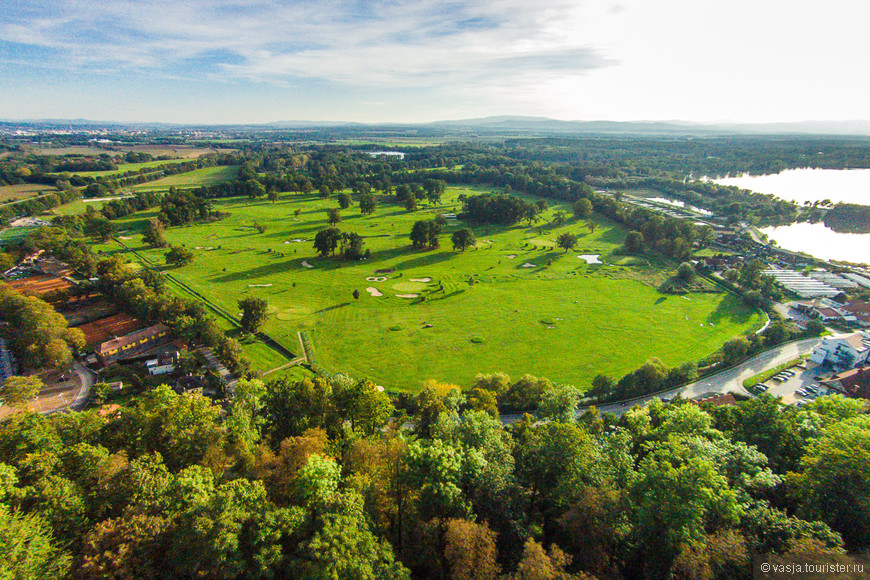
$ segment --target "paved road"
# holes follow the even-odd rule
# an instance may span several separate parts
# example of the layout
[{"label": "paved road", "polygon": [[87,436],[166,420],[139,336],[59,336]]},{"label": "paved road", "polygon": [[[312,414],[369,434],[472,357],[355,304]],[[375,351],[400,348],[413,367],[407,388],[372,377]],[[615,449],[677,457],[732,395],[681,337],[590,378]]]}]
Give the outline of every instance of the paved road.
[{"label": "paved road", "polygon": [[96,373],[87,368],[77,360],[74,364],[75,371],[81,382],[81,388],[75,400],[70,407],[75,410],[79,410],[85,406],[89,399],[91,389],[96,381]]},{"label": "paved road", "polygon": [[[611,412],[619,416],[633,406],[642,405],[655,398],[672,398],[678,394],[684,398],[693,398],[708,393],[725,393],[732,392],[748,394],[742,385],[743,381],[763,371],[794,359],[801,355],[810,353],[823,340],[820,338],[811,338],[783,345],[762,353],[737,366],[714,375],[709,376],[687,385],[656,394],[632,400],[626,405],[619,403],[603,405],[597,407],[601,413]],[[503,423],[512,423],[522,418],[520,414],[502,415]],[[577,414],[582,414],[586,408],[580,408]]]},{"label": "paved road", "polygon": [[748,394],[742,385],[743,381],[763,371],[794,359],[803,354],[811,353],[814,347],[821,343],[822,338],[811,338],[781,346],[762,353],[737,366],[717,374],[706,377],[690,384],[655,395],[632,401],[630,405],[624,407],[620,404],[603,405],[599,408],[601,412],[613,412],[618,415],[634,405],[641,405],[654,398],[672,398],[678,394],[684,398],[693,398],[708,393],[725,393],[732,392]]}]

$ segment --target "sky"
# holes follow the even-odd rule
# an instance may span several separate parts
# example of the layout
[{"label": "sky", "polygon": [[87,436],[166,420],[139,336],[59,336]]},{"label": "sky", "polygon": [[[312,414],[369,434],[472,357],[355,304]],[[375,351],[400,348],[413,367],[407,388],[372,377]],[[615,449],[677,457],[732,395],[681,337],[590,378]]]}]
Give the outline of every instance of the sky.
[{"label": "sky", "polygon": [[870,75],[866,75],[870,46],[870,3],[865,0],[541,0],[407,0],[363,1],[326,0],[269,2],[253,0],[1,0],[0,5],[0,119],[71,118],[125,122],[252,123],[293,120],[376,122],[421,122],[501,115],[527,115],[569,120],[680,120],[700,122],[769,122],[870,119]]}]

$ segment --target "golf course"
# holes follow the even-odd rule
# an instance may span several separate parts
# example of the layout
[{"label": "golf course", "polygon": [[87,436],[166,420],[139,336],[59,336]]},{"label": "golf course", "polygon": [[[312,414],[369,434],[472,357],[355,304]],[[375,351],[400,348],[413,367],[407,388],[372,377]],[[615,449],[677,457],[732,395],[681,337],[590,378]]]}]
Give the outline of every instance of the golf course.
[{"label": "golf course", "polygon": [[[340,231],[359,233],[370,256],[356,262],[318,255],[312,244],[317,232],[328,227],[326,208],[338,208],[335,196],[323,200],[315,194],[283,193],[277,201],[231,198],[214,200],[215,209],[230,215],[218,221],[166,229],[166,236],[171,245],[183,245],[194,253],[194,262],[181,268],[164,266],[166,249],[150,249],[140,238],[147,220],[157,215],[158,208],[117,220],[117,241],[96,245],[100,250],[159,267],[210,302],[237,316],[239,298],[255,297],[267,300],[270,314],[262,330],[296,355],[301,355],[300,333],[307,338],[317,364],[328,372],[367,377],[393,391],[414,391],[428,378],[468,387],[476,373],[506,372],[515,378],[527,373],[586,388],[598,372],[618,377],[656,356],[669,366],[705,357],[734,336],[761,327],[764,315],[745,307],[739,299],[722,291],[671,295],[660,293],[656,287],[674,272],[678,264],[658,258],[631,257],[616,253],[628,231],[598,214],[589,219],[573,219],[569,205],[550,205],[533,226],[524,221],[512,227],[468,224],[451,216],[442,230],[439,249],[414,249],[408,237],[414,222],[462,212],[460,197],[489,192],[490,188],[448,187],[440,202],[411,212],[381,198],[373,215],[362,215],[356,203],[341,212]],[[255,370],[268,371],[290,360],[260,343],[247,350]],[[453,250],[450,234],[467,226],[473,230],[477,243],[464,251]],[[577,235],[579,241],[570,252],[556,246],[557,235],[567,232]],[[557,226],[553,218],[560,210],[569,216]]]}]

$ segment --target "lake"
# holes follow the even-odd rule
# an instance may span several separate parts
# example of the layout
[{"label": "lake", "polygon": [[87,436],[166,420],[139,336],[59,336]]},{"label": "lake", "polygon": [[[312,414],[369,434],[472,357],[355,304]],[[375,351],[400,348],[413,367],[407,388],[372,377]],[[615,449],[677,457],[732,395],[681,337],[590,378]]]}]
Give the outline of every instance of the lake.
[{"label": "lake", "polygon": [[[761,193],[772,194],[782,199],[799,203],[830,200],[834,203],[840,202],[870,205],[870,169],[857,169],[837,170],[805,168],[786,170],[778,174],[753,176],[749,175],[712,180],[723,185],[733,185]],[[788,250],[804,252],[825,260],[840,260],[859,263],[870,263],[870,234],[859,234],[837,233],[822,224],[797,223],[789,226],[761,229],[781,247]]]},{"label": "lake", "polygon": [[788,201],[795,201],[800,204],[828,199],[835,203],[842,202],[870,205],[870,169],[831,170],[827,169],[791,169],[777,174],[752,176],[746,175],[735,177],[714,179],[713,182],[725,185],[733,185],[760,193],[771,194]]},{"label": "lake", "polygon": [[770,240],[775,240],[779,247],[793,251],[803,252],[825,260],[836,260],[857,263],[870,263],[870,234],[837,233],[821,223],[812,224],[803,222],[785,226],[761,228],[760,231],[767,235]]}]

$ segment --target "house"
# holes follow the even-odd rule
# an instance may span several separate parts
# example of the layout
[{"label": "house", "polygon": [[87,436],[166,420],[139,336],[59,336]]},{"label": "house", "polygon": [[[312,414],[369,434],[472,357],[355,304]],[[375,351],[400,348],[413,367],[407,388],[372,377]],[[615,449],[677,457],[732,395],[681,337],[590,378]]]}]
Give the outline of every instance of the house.
[{"label": "house", "polygon": [[825,380],[821,381],[822,385],[851,397],[870,399],[870,366],[864,366],[836,374]]},{"label": "house", "polygon": [[154,376],[171,372],[175,370],[178,360],[178,351],[172,351],[174,352],[163,353],[159,357],[145,361],[145,364],[150,376]]},{"label": "house", "polygon": [[158,324],[108,341],[101,344],[95,349],[95,354],[105,366],[124,359],[135,358],[160,345],[171,341],[172,337],[169,328],[162,324]]},{"label": "house", "polygon": [[864,327],[870,327],[870,303],[860,300],[850,300],[841,306],[841,310],[855,319],[855,324]]},{"label": "house", "polygon": [[729,406],[736,405],[737,401],[733,394],[729,393],[707,393],[705,394],[690,400],[690,402],[697,405],[701,405],[703,403],[715,406]]},{"label": "house", "polygon": [[843,368],[850,369],[867,362],[870,358],[870,332],[860,331],[852,334],[824,337],[822,344],[815,348],[809,360],[820,364],[829,364]]}]

